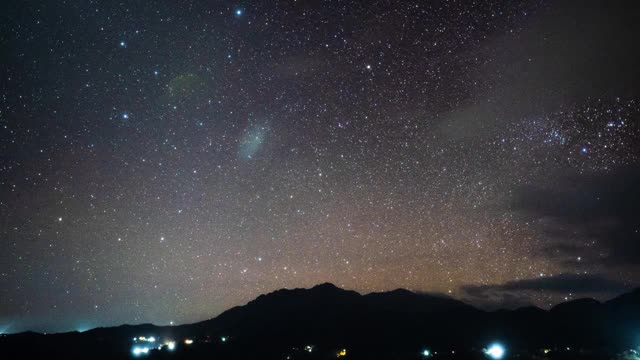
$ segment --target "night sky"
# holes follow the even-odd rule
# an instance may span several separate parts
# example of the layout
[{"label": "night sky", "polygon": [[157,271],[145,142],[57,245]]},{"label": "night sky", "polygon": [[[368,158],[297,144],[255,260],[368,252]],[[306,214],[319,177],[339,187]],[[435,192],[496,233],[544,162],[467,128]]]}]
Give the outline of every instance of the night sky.
[{"label": "night sky", "polygon": [[640,285],[640,106],[639,5],[631,1],[406,1],[239,1],[13,1],[0,6],[0,331],[64,331],[127,323],[177,324],[207,319],[274,289],[312,286],[325,281],[364,293],[399,288],[446,294],[486,308],[532,304],[543,307],[585,296],[606,299]]}]

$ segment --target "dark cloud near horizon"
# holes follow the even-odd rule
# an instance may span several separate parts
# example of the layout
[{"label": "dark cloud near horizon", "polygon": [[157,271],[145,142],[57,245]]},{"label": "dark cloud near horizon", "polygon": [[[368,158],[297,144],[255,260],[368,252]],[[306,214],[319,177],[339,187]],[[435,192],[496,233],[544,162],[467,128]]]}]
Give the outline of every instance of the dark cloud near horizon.
[{"label": "dark cloud near horizon", "polygon": [[571,294],[573,296],[613,296],[634,288],[630,284],[617,280],[608,278],[600,274],[582,274],[565,273],[557,275],[509,281],[501,284],[477,285],[466,285],[461,287],[466,300],[484,307],[493,308],[513,308],[530,305],[532,297],[536,294],[544,293],[554,296]]},{"label": "dark cloud near horizon", "polygon": [[542,256],[560,261],[567,265],[577,266],[581,261],[599,264],[607,267],[622,266],[640,266],[640,191],[637,186],[640,182],[640,169],[636,167],[626,167],[604,174],[573,175],[560,180],[553,189],[533,187],[522,188],[515,196],[514,205],[515,209],[535,218],[535,223],[548,235],[548,243],[542,249]]}]

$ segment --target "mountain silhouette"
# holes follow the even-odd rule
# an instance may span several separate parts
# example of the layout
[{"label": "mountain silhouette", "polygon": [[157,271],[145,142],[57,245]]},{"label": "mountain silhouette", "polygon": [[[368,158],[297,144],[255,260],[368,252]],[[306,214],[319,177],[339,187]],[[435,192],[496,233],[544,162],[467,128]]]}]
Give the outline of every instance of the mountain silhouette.
[{"label": "mountain silhouette", "polygon": [[[153,335],[159,339],[195,339],[193,346],[179,346],[175,352],[151,350],[147,358],[197,359],[214,357],[225,359],[313,359],[335,358],[340,349],[348,350],[348,359],[418,359],[422,348],[430,348],[440,358],[482,358],[481,349],[492,341],[500,341],[508,345],[511,353],[520,353],[519,358],[527,358],[525,354],[536,354],[542,349],[579,349],[580,354],[607,354],[637,346],[640,324],[640,289],[605,302],[588,299],[580,299],[559,304],[547,311],[533,306],[512,310],[484,311],[443,295],[418,293],[403,289],[364,295],[326,283],[307,289],[282,289],[260,296],[244,305],[232,308],[212,319],[197,323],[177,326],[131,325],[94,329],[81,333],[75,332],[46,335],[28,332],[0,337],[1,358],[57,358],[74,359],[99,358],[120,359],[131,358],[132,337]],[[313,352],[304,351],[305,346],[312,346]]]}]

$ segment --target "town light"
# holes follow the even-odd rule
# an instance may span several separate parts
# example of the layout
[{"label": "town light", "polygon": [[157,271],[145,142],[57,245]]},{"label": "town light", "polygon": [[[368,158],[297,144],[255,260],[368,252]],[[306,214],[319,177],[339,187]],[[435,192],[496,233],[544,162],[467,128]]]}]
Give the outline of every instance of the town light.
[{"label": "town light", "polygon": [[498,359],[502,359],[505,353],[506,352],[504,347],[500,344],[491,344],[485,351],[485,354],[489,356],[490,358],[498,360]]},{"label": "town light", "polygon": [[149,348],[147,347],[134,347],[132,351],[133,355],[138,356],[145,354],[148,354],[149,350]]}]

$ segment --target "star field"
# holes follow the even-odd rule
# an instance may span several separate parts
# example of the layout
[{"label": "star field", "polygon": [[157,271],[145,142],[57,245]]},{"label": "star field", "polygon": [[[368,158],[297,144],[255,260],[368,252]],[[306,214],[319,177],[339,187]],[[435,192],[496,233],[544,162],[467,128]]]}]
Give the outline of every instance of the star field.
[{"label": "star field", "polygon": [[[608,40],[631,34],[623,18],[614,25],[605,16],[622,11],[613,6],[594,24],[608,30],[602,39],[582,40],[580,16],[559,2],[511,1],[359,2],[355,1],[149,2],[34,2],[1,5],[2,67],[0,80],[0,330],[10,332],[28,330],[59,331],[128,323],[180,324],[209,318],[266,292],[285,287],[306,287],[326,281],[363,292],[405,288],[465,297],[464,285],[486,285],[566,274],[596,274],[632,285],[640,283],[639,263],[603,261],[615,251],[585,227],[575,228],[558,244],[558,214],[536,214],[518,205],[518,195],[531,189],[563,192],[586,178],[616,176],[621,169],[637,169],[640,158],[640,100],[633,86],[635,52]],[[546,307],[574,296],[573,292],[533,292],[533,304]],[[597,46],[608,58],[591,56]]]}]

